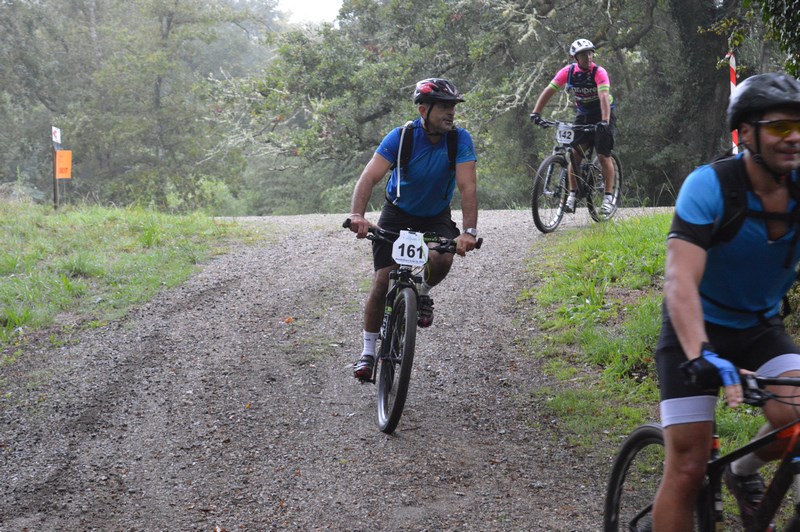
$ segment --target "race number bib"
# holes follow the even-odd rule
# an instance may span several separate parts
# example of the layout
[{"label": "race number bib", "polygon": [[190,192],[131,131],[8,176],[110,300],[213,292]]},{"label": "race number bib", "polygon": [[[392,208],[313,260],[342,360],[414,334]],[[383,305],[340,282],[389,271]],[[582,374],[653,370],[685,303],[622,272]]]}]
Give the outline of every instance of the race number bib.
[{"label": "race number bib", "polygon": [[573,142],[574,138],[574,130],[568,127],[563,126],[559,126],[557,133],[557,142],[561,144],[569,144]]},{"label": "race number bib", "polygon": [[408,231],[400,231],[400,235],[393,245],[392,252],[392,256],[395,262],[402,265],[421,266],[427,262],[429,250],[423,239],[423,233]]}]

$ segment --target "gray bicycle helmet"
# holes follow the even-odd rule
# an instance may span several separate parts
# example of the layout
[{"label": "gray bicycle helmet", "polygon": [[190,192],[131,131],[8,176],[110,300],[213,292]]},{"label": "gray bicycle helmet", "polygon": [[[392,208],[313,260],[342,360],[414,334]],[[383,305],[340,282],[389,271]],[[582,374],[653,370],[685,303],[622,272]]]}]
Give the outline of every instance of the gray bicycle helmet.
[{"label": "gray bicycle helmet", "polygon": [[427,78],[417,82],[412,100],[416,104],[424,103],[447,102],[453,102],[458,103],[465,102],[461,94],[451,81],[441,78]]},{"label": "gray bicycle helmet", "polygon": [[571,57],[575,57],[578,53],[589,50],[594,52],[596,49],[592,42],[587,39],[580,38],[576,40],[571,44],[569,49],[569,53]]},{"label": "gray bicycle helmet", "polygon": [[788,74],[782,73],[766,73],[752,76],[744,80],[735,88],[730,97],[727,112],[727,119],[730,130],[738,129],[741,123],[751,120],[754,115],[762,114],[768,110],[778,108],[793,108],[800,109],[800,82]]}]

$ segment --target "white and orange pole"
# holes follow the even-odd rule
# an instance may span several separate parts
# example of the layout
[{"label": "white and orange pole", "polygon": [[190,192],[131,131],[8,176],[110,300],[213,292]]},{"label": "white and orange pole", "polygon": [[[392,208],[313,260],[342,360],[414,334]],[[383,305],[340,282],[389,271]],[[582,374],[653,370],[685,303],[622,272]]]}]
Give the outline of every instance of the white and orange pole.
[{"label": "white and orange pole", "polygon": [[[732,50],[726,55],[726,59],[728,59],[729,64],[730,86],[731,95],[735,88],[737,83],[736,72],[736,65],[735,56]],[[732,151],[734,154],[738,153],[738,130],[732,130]]]}]

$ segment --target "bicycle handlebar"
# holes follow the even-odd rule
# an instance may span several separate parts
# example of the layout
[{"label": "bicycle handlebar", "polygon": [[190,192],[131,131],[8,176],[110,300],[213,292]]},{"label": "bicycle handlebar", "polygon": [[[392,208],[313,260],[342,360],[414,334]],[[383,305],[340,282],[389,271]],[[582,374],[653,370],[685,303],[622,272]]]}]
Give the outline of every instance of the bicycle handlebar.
[{"label": "bicycle handlebar", "polygon": [[[434,243],[438,244],[430,249],[434,251],[446,253],[455,253],[456,246],[455,239],[445,238],[434,232],[427,232],[423,234],[423,240],[427,243]],[[387,242],[394,242],[400,234],[374,225],[369,227],[368,232],[370,233],[366,238],[370,240],[379,240]],[[349,228],[352,220],[348,217],[342,224],[342,228]],[[481,249],[483,238],[478,238],[476,241],[475,249]]]},{"label": "bicycle handlebar", "polygon": [[756,406],[761,406],[771,399],[780,399],[781,397],[764,389],[768,385],[774,385],[800,387],[800,378],[792,377],[762,377],[755,374],[745,374],[741,376],[744,399],[745,403]]},{"label": "bicycle handlebar", "polygon": [[576,124],[554,120],[540,118],[538,125],[544,129],[551,127],[563,127],[577,131],[595,131],[597,125],[593,124]]}]

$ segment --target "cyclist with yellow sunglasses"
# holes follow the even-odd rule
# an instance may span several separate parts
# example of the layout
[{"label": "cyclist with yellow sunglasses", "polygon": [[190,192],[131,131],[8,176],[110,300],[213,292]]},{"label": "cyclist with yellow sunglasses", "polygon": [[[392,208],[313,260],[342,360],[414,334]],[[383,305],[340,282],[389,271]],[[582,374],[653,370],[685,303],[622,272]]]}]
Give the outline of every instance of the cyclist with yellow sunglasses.
[{"label": "cyclist with yellow sunglasses", "polygon": [[[783,327],[782,301],[797,278],[797,267],[800,262],[800,196],[797,192],[800,173],[800,83],[788,74],[770,73],[753,76],[741,82],[731,96],[727,113],[730,130],[738,129],[743,153],[726,163],[726,176],[718,175],[714,165],[702,165],[685,179],[678,196],[673,220],[667,240],[662,327],[655,354],[661,395],[660,412],[664,431],[666,456],[664,474],[653,508],[654,530],[692,530],[692,514],[702,482],[711,444],[716,398],[720,387],[729,406],[734,407],[742,402],[739,367],[768,377],[800,377],[800,348]],[[758,468],[784,453],[781,447],[768,447],[735,460],[724,473],[725,483],[737,499],[745,528],[764,494],[764,483]],[[725,215],[725,200],[720,180],[731,176],[743,181],[746,197],[745,218],[739,230],[727,242],[714,238]],[[800,396],[784,403],[772,402],[763,408],[767,422],[762,430],[782,426],[796,418]],[[783,390],[787,397],[797,394],[796,389]]]}]

